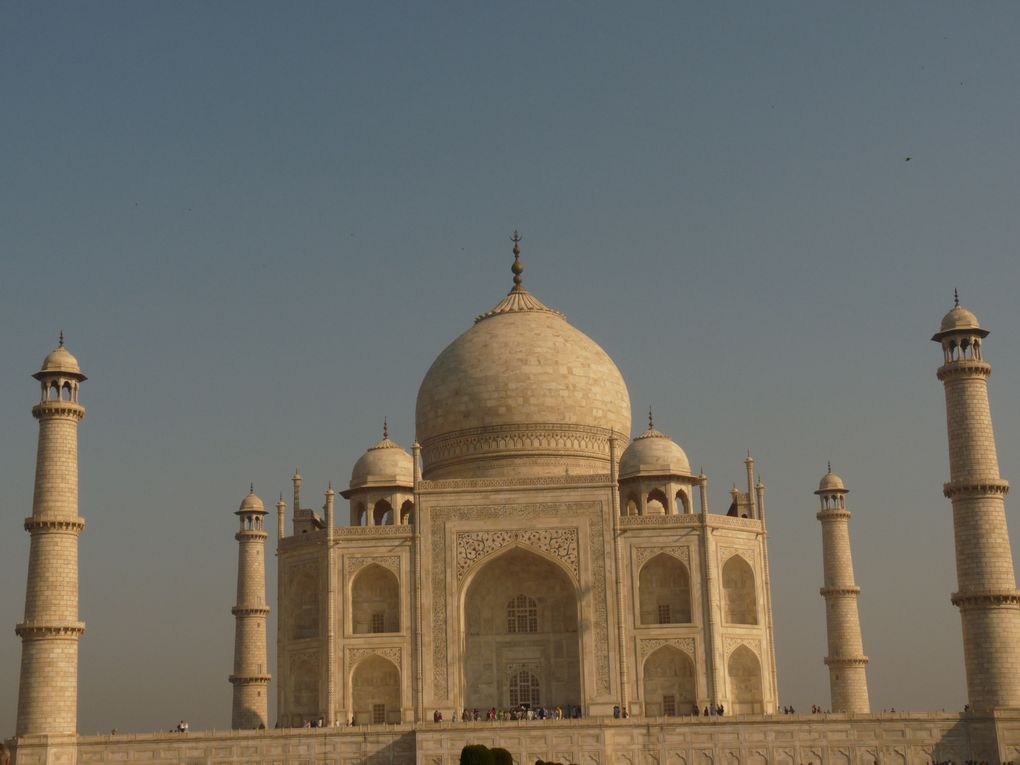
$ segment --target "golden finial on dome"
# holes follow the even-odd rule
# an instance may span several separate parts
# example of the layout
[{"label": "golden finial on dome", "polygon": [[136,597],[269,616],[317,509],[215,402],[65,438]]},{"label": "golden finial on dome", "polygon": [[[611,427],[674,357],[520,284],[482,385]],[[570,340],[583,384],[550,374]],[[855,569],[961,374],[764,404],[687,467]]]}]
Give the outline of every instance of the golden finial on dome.
[{"label": "golden finial on dome", "polygon": [[388,429],[388,419],[384,416],[383,439],[385,440],[389,438]]},{"label": "golden finial on dome", "polygon": [[511,267],[511,270],[514,275],[513,279],[514,283],[514,291],[523,291],[521,274],[523,273],[524,267],[520,260],[521,249],[518,244],[523,240],[516,229],[511,239],[514,244],[513,250],[514,258],[514,262]]},{"label": "golden finial on dome", "polygon": [[958,293],[958,289],[954,288],[954,307],[959,307],[960,305]]},{"label": "golden finial on dome", "polygon": [[654,430],[654,422],[652,406],[650,404],[648,412],[648,417],[649,431]]},{"label": "golden finial on dome", "polygon": [[58,347],[63,347],[64,345],[64,334],[62,330],[60,330],[59,335],[59,340]]}]

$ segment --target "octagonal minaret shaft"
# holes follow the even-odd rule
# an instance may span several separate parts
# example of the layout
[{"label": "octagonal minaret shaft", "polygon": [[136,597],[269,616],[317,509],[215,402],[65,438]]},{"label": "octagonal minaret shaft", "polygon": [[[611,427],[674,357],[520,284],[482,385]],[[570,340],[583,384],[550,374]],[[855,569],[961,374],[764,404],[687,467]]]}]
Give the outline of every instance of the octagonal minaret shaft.
[{"label": "octagonal minaret shaft", "polygon": [[831,708],[833,712],[847,712],[870,713],[870,707],[866,672],[868,657],[864,656],[857,600],[860,590],[855,581],[848,524],[851,514],[846,508],[845,497],[848,491],[840,477],[832,473],[830,465],[829,471],[822,479],[815,494],[819,496],[821,508],[816,515],[822,526],[824,586],[819,590],[826,602],[826,619],[828,646],[828,654],[824,660],[829,669],[830,679]]},{"label": "octagonal minaret shaft", "polygon": [[268,726],[268,687],[271,677],[268,671],[266,619],[270,611],[266,605],[264,547],[268,535],[264,529],[264,518],[267,514],[262,501],[254,494],[253,485],[249,494],[242,502],[236,514],[240,519],[240,528],[235,537],[239,544],[237,591],[237,604],[232,610],[236,620],[235,633],[234,670],[229,679],[233,686],[232,729],[251,729]]},{"label": "octagonal minaret shaft", "polygon": [[46,357],[42,369],[33,376],[41,384],[41,401],[32,408],[32,414],[40,423],[32,515],[23,522],[31,536],[24,620],[15,628],[22,641],[22,650],[16,735],[77,733],[78,642],[86,627],[78,618],[78,539],[86,524],[78,514],[78,466],[77,429],[86,412],[78,399],[80,383],[86,379],[74,357],[64,348],[62,332],[59,347]]},{"label": "octagonal minaret shaft", "polygon": [[958,298],[953,309],[943,318],[940,331],[931,338],[943,347],[944,361],[937,374],[945,389],[950,469],[950,481],[944,485],[944,495],[952,501],[958,589],[951,598],[961,615],[969,703],[976,710],[1020,706],[1020,594],[1017,590],[1004,506],[1008,483],[1000,478],[987,390],[991,366],[982,359],[982,343],[989,332],[981,327],[973,313],[959,305]]}]

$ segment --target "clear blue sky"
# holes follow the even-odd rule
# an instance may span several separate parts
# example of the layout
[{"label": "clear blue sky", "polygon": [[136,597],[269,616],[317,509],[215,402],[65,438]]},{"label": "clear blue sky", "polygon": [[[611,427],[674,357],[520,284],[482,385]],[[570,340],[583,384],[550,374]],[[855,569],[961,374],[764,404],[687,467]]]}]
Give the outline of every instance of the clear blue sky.
[{"label": "clear blue sky", "polygon": [[[89,377],[81,395],[90,413],[80,430],[82,511],[89,524],[82,541],[80,731],[165,729],[186,717],[194,729],[229,726],[237,506],[251,481],[269,503],[301,466],[307,497],[346,481],[358,455],[378,439],[384,414],[398,443],[411,444],[416,387],[437,352],[510,288],[508,234],[522,230],[527,286],[608,350],[628,380],[638,429],[646,406],[710,476],[712,509],[722,511],[750,447],[766,482],[781,704],[829,704],[815,487],[829,458],[847,481],[873,708],[956,709],[965,702],[949,505],[940,492],[948,474],[938,348],[928,340],[959,287],[963,301],[990,328],[991,394],[1004,477],[1020,481],[1020,313],[1017,308],[1020,176],[1020,6],[1014,3],[300,3],[7,3],[0,4],[0,431],[0,615],[0,736],[13,733],[20,647],[12,629],[22,614],[36,439],[34,373],[62,330]],[[1020,532],[1016,498],[1007,505],[1014,537]]]}]

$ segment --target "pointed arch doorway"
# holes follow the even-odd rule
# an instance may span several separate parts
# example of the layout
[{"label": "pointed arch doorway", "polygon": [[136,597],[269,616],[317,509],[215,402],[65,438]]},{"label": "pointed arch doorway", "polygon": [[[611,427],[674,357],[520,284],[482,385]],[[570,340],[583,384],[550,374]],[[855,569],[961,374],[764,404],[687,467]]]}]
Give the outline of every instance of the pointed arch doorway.
[{"label": "pointed arch doorway", "polygon": [[464,592],[462,614],[463,633],[461,679],[461,695],[463,706],[469,709],[504,709],[520,705],[553,707],[582,704],[581,683],[580,636],[578,628],[579,599],[576,586],[561,567],[543,556],[522,548],[512,548],[485,562],[468,583]]}]

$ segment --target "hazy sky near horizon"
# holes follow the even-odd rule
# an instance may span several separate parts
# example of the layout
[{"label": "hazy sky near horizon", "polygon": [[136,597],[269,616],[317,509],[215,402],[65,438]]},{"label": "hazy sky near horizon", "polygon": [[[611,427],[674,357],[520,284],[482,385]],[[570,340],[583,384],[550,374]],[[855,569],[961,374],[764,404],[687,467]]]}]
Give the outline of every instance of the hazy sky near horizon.
[{"label": "hazy sky near horizon", "polygon": [[[990,330],[991,399],[1004,478],[1020,481],[1020,214],[1020,57],[1017,3],[262,3],[18,3],[0,2],[0,432],[0,690],[0,738],[14,731],[23,604],[37,430],[34,373],[62,330],[89,377],[81,392],[89,414],[80,429],[81,513],[89,523],[81,541],[80,732],[165,730],[184,717],[193,729],[229,727],[236,562],[235,511],[251,480],[268,505],[300,465],[309,505],[332,482],[344,486],[357,456],[379,439],[383,416],[400,445],[412,443],[416,388],[435,355],[511,287],[509,233],[522,231],[526,286],[608,350],[628,381],[638,433],[647,407],[709,477],[712,511],[723,512],[750,448],[766,483],[780,701],[800,709],[829,704],[816,489],[828,459],[846,480],[873,709],[959,709],[965,702],[959,616],[948,600],[955,583],[942,390],[934,375],[942,354],[930,341],[955,289]],[[271,605],[275,608],[275,533],[267,550]],[[1015,496],[1006,506],[1016,548],[1020,527]]]}]

